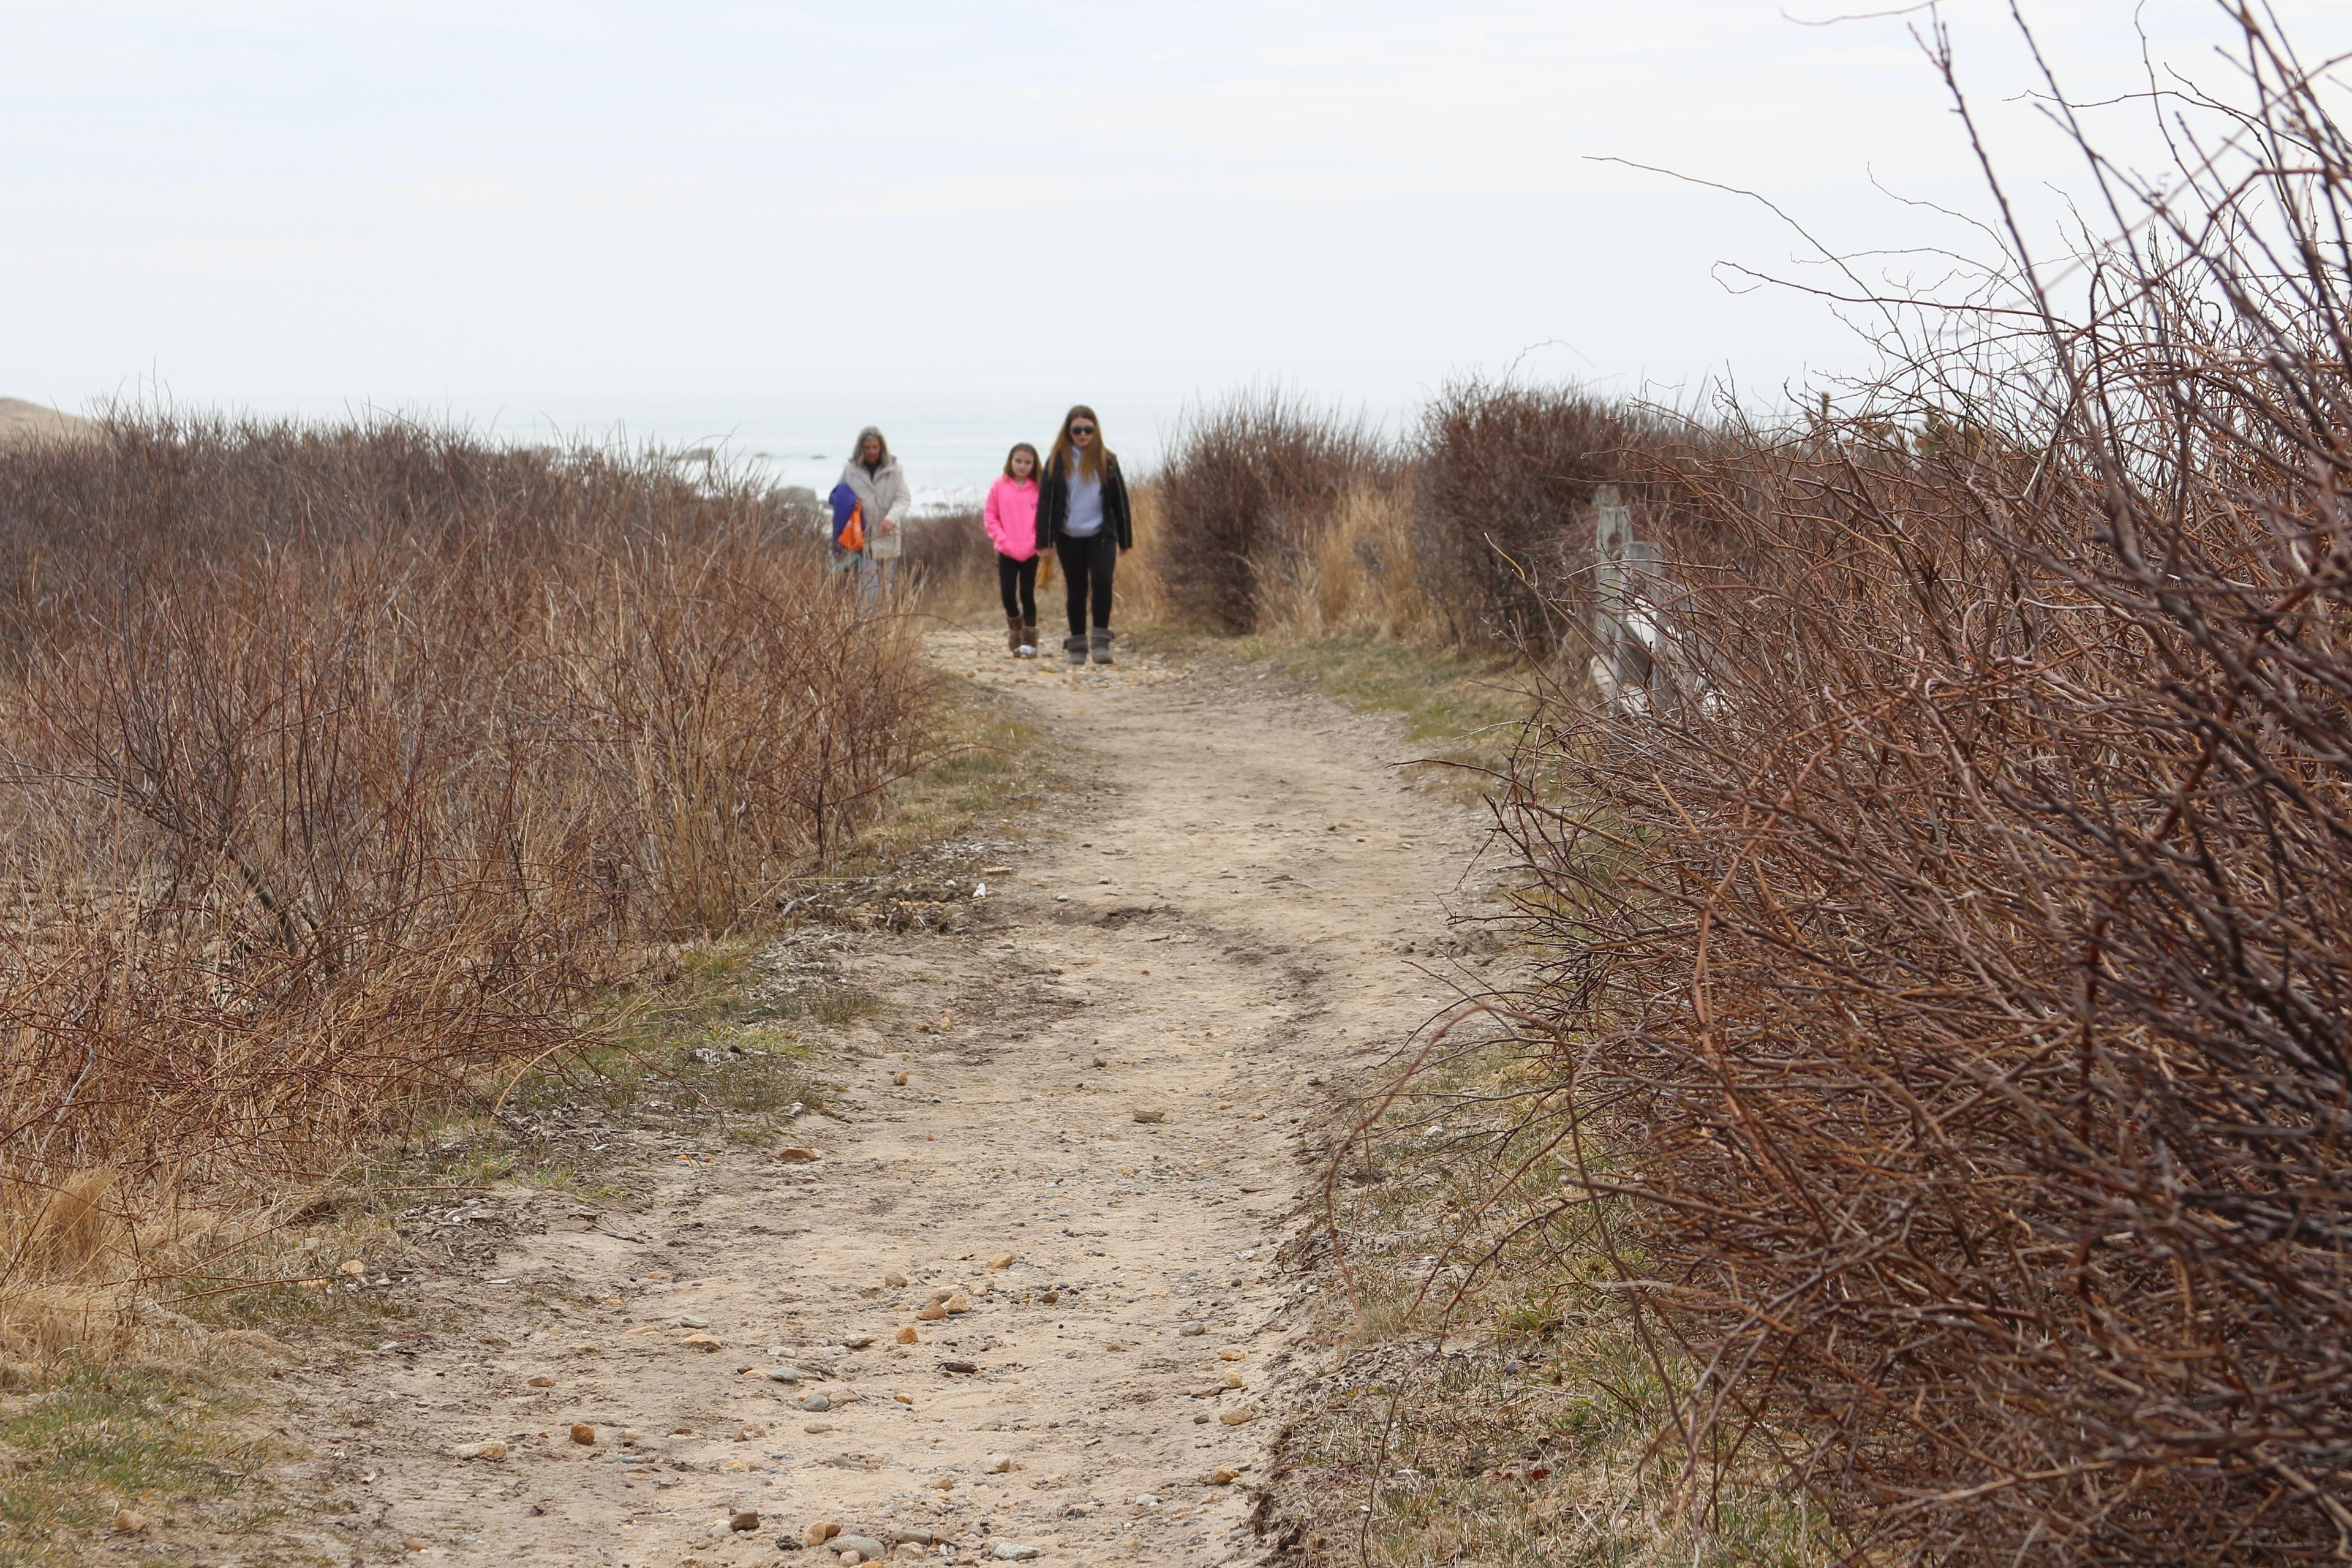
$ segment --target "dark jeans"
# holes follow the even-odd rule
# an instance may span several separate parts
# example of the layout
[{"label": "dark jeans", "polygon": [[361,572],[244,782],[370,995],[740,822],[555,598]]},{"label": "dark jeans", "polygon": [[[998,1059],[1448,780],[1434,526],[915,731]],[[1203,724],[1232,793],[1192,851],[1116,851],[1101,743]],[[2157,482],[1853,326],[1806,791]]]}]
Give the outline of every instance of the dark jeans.
[{"label": "dark jeans", "polygon": [[1092,624],[1097,630],[1108,628],[1112,606],[1114,575],[1118,552],[1116,540],[1107,530],[1088,538],[1058,537],[1055,542],[1066,584],[1066,607],[1071,636],[1082,637],[1087,633],[1090,597]]},{"label": "dark jeans", "polygon": [[1036,621],[1035,586],[1040,559],[1034,555],[1024,561],[1015,561],[999,552],[996,558],[1001,596],[1005,615],[1032,625]]}]

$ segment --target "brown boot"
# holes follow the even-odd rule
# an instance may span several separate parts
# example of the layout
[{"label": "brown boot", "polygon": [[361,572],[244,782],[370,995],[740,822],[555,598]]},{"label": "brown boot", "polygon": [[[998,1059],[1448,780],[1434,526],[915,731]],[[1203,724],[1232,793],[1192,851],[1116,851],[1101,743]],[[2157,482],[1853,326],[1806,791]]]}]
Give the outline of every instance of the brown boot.
[{"label": "brown boot", "polygon": [[1024,626],[1020,617],[1008,616],[1007,619],[1008,636],[1008,652],[1014,658],[1028,657],[1034,650],[1024,646]]},{"label": "brown boot", "polygon": [[1024,648],[1020,657],[1034,658],[1037,653],[1037,628],[1034,621],[1024,619],[1020,638]]}]

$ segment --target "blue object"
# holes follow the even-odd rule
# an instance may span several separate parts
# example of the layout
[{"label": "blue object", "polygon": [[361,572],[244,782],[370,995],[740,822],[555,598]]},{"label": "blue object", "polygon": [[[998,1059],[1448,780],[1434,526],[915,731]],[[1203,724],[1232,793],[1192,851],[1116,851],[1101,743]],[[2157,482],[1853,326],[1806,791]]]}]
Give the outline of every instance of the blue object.
[{"label": "blue object", "polygon": [[858,504],[858,497],[851,486],[845,481],[837,484],[830,493],[829,500],[833,516],[831,536],[834,542],[838,545],[841,537]]}]

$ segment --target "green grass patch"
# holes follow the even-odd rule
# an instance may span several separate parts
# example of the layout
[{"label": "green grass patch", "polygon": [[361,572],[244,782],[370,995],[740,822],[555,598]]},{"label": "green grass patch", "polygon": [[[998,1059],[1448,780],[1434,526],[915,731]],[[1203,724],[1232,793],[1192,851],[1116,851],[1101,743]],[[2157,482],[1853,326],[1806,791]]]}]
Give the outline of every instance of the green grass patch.
[{"label": "green grass patch", "polygon": [[282,1516],[269,1476],[291,1452],[279,1441],[242,1433],[237,1420],[251,1404],[223,1382],[194,1373],[110,1368],[74,1363],[58,1368],[42,1386],[0,1398],[0,1436],[14,1456],[9,1474],[0,1478],[0,1566],[79,1564],[103,1552],[110,1561],[123,1561],[114,1543],[128,1543],[137,1562],[151,1561],[142,1538],[110,1534],[118,1508],[128,1506],[160,1531],[185,1523],[232,1535],[261,1529]]},{"label": "green grass patch", "polygon": [[1321,1372],[1321,1400],[1300,1412],[1280,1438],[1272,1472],[1277,1533],[1293,1539],[1309,1567],[1428,1568],[1460,1560],[1508,1568],[1569,1563],[1622,1568],[1727,1568],[1755,1563],[1816,1568],[1839,1555],[1824,1518],[1759,1454],[1735,1460],[1693,1507],[1669,1414],[1696,1373],[1668,1348],[1645,1345],[1617,1299],[1601,1226],[1626,1247],[1617,1211],[1560,1203],[1557,1063],[1508,1038],[1466,1045],[1426,1063],[1342,1160],[1348,1176],[1335,1210],[1351,1292],[1326,1288],[1318,1334],[1339,1348]]}]

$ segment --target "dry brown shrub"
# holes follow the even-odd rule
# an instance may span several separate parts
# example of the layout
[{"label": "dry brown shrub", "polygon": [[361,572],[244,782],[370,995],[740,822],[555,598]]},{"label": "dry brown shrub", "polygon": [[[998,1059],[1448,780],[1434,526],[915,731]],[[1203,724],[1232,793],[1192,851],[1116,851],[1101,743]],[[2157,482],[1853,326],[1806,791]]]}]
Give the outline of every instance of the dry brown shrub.
[{"label": "dry brown shrub", "polygon": [[1228,634],[1275,631],[1307,637],[1369,633],[1473,647],[1580,648],[1594,611],[1591,505],[1601,484],[1615,484],[1651,521],[1680,505],[1676,474],[1708,458],[1717,436],[1703,423],[1562,387],[1467,381],[1448,385],[1423,414],[1412,441],[1394,449],[1364,426],[1277,393],[1242,393],[1190,418],[1149,488],[1151,527],[1139,537],[1139,603],[1181,626]]},{"label": "dry brown shrub", "polygon": [[752,922],[871,818],[885,786],[909,767],[921,695],[908,629],[856,614],[808,538],[748,487],[646,456],[523,452],[404,425],[351,430],[116,418],[97,442],[0,453],[0,555],[14,588],[0,636],[0,1190],[11,1244],[0,1287],[66,1277],[64,1213],[152,1221],[193,1194],[251,1191],[331,1161],[352,1142],[578,1041],[582,1004],[633,970],[645,943]]},{"label": "dry brown shrub", "polygon": [[1256,630],[1269,602],[1312,568],[1318,541],[1344,497],[1360,484],[1379,481],[1392,470],[1393,460],[1369,428],[1277,391],[1247,392],[1187,416],[1151,485],[1157,536],[1150,550],[1156,593],[1167,613],[1184,625],[1234,635]]},{"label": "dry brown shrub", "polygon": [[1658,1356],[1678,1453],[1699,1479],[1768,1449],[1813,1489],[1864,1560],[2001,1563],[2279,1563],[2352,1556],[2352,654],[2341,625],[2352,609],[2352,147],[2283,49],[2248,22],[2245,104],[2183,121],[2204,148],[2161,195],[2093,157],[2130,231],[2081,259],[2089,308],[2068,319],[2021,265],[1999,276],[1998,308],[1958,317],[1859,417],[1790,435],[1746,431],[1747,454],[1656,476],[1677,493],[1657,517],[1679,594],[1664,608],[1685,679],[1675,699],[1605,713],[1555,700],[1519,756],[1503,817],[1533,879],[1522,910],[1549,964],[1526,1011],[1550,1037],[1573,1116],[1538,1118]]},{"label": "dry brown shrub", "polygon": [[1680,503],[1675,475],[1712,450],[1716,434],[1699,422],[1567,386],[1467,381],[1448,384],[1423,413],[1412,454],[1419,574],[1445,640],[1468,647],[1500,642],[1545,653],[1565,645],[1580,646],[1594,610],[1592,503],[1601,485],[1612,483],[1640,511],[1653,534]]}]

